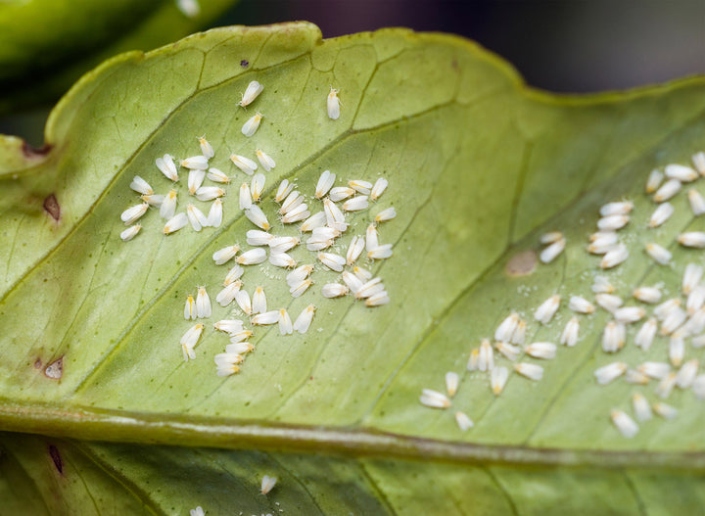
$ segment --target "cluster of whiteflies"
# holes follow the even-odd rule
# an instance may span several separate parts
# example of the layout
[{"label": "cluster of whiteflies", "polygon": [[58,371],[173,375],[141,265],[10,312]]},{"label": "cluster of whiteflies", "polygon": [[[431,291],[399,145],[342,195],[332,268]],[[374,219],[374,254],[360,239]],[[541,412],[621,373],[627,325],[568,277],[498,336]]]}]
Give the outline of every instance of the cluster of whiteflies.
[{"label": "cluster of whiteflies", "polygon": [[[361,180],[348,181],[348,187],[334,187],[336,176],[329,171],[324,171],[319,178],[314,195],[315,199],[323,202],[323,210],[312,215],[303,195],[286,179],[279,186],[274,200],[280,205],[279,214],[283,223],[301,222],[300,232],[312,234],[304,241],[308,251],[316,254],[317,261],[326,269],[341,273],[342,283],[329,283],[322,286],[322,296],[329,298],[341,297],[350,292],[370,308],[389,303],[389,296],[380,277],[372,277],[371,272],[356,263],[365,250],[369,261],[386,259],[392,255],[391,244],[379,244],[377,225],[393,218],[396,214],[393,208],[381,210],[368,227],[366,237],[356,236],[352,238],[345,257],[329,250],[349,228],[345,213],[369,208],[368,198],[375,202],[388,186],[388,180],[381,178],[374,184]],[[280,236],[270,233],[271,227],[263,211],[252,211],[258,206],[243,187],[240,197],[240,207],[251,222],[260,228],[246,231],[246,242],[251,248],[241,253],[240,244],[233,244],[216,251],[212,257],[215,264],[220,266],[235,262],[225,276],[222,289],[216,297],[216,302],[225,308],[235,302],[242,313],[249,317],[252,326],[265,326],[278,324],[280,335],[291,335],[295,331],[303,334],[308,331],[315,313],[315,306],[311,304],[303,310],[293,323],[285,307],[269,311],[264,287],[257,286],[251,296],[244,286],[245,267],[265,263],[291,270],[285,277],[291,298],[300,298],[313,284],[312,275],[317,267],[313,264],[299,265],[289,252],[301,244],[301,238],[292,236]],[[252,336],[252,331],[245,329],[243,320],[231,319],[216,323],[216,328],[229,334],[231,343],[224,352],[215,357],[219,375],[237,374],[246,354],[254,349],[247,339]],[[185,317],[193,313],[187,310],[195,302],[189,297],[186,303]],[[345,201],[341,210],[331,199],[331,195],[338,202]],[[364,203],[357,201],[352,204],[344,204],[356,199],[364,198]],[[284,218],[296,213],[293,221]]]},{"label": "cluster of whiteflies", "polygon": [[[385,305],[391,301],[382,280],[357,263],[363,252],[369,263],[392,257],[392,245],[379,242],[378,225],[397,216],[393,207],[378,211],[362,236],[353,236],[344,257],[333,250],[350,227],[347,214],[367,210],[386,190],[389,181],[380,177],[374,184],[364,180],[350,180],[343,186],[336,186],[336,175],[327,170],[321,174],[310,202],[321,203],[321,209],[313,214],[304,194],[285,178],[279,185],[273,199],[279,206],[277,216],[283,226],[297,224],[301,234],[310,233],[304,244],[324,269],[341,273],[341,282],[323,284],[321,292],[325,298],[336,298],[350,294],[370,307]],[[301,244],[300,236],[275,235],[268,216],[259,205],[265,190],[266,176],[257,170],[261,167],[267,173],[277,166],[274,159],[261,149],[255,149],[257,162],[243,155],[231,154],[229,159],[237,169],[252,179],[241,184],[237,198],[238,206],[248,220],[258,228],[247,231],[246,241],[250,248],[243,251],[237,242],[215,252],[212,257],[216,265],[234,264],[225,277],[222,290],[216,295],[216,302],[225,308],[235,302],[252,327],[278,324],[281,335],[308,332],[315,312],[314,304],[307,306],[293,323],[285,307],[269,311],[264,288],[258,285],[250,294],[245,288],[243,277],[246,267],[265,263],[290,270],[286,279],[292,298],[301,297],[313,283],[314,264],[299,265],[290,252]],[[175,185],[180,181],[179,166],[188,170],[187,193],[198,201],[211,203],[206,215],[195,203],[189,203],[184,211],[178,212],[178,193],[175,187],[166,194],[157,194],[145,179],[136,175],[129,187],[140,194],[142,202],[125,210],[120,217],[128,228],[121,233],[122,240],[131,241],[142,230],[138,221],[153,206],[166,221],[162,233],[169,235],[189,225],[197,232],[207,227],[218,227],[222,224],[224,200],[232,177],[208,163],[215,155],[214,147],[203,137],[199,137],[200,153],[176,162],[169,153],[155,160],[157,169]],[[245,356],[255,348],[247,341],[253,334],[241,318],[218,321],[214,327],[230,336],[230,345],[215,359],[219,376],[236,373]],[[197,296],[188,295],[184,311],[186,320],[211,317],[211,302],[206,287],[199,287]],[[185,360],[196,358],[195,349],[206,326],[198,322],[184,334],[180,342]],[[243,108],[256,100],[264,88],[258,81],[251,81],[238,104]],[[264,116],[258,112],[244,123],[241,133],[246,137],[254,136]],[[327,101],[328,115],[333,121],[340,116],[337,90],[331,88]]]},{"label": "cluster of whiteflies", "polygon": [[[467,365],[467,370],[474,373],[488,373],[490,387],[495,396],[499,396],[510,378],[511,370],[532,381],[542,380],[544,370],[541,365],[524,360],[528,358],[543,360],[553,360],[557,353],[557,345],[551,342],[533,342],[526,345],[528,324],[517,312],[513,312],[497,326],[494,335],[494,344],[488,339],[483,339],[479,346],[471,350]],[[431,408],[446,409],[453,405],[451,400],[459,389],[460,375],[454,372],[447,372],[445,378],[447,395],[433,389],[423,389],[420,399],[421,404]],[[545,301],[534,313],[534,318],[543,324],[549,324],[560,305],[560,296],[555,295]],[[464,431],[475,425],[466,413],[459,411],[454,414],[459,428]],[[576,328],[574,334],[561,336],[561,343],[571,346],[576,345],[578,336]],[[497,361],[508,360],[512,365],[511,369]]]},{"label": "cluster of whiteflies", "polygon": [[[639,425],[657,415],[665,419],[675,418],[679,410],[664,402],[674,389],[691,390],[699,399],[705,399],[705,378],[698,359],[687,356],[689,349],[705,348],[705,285],[701,282],[704,267],[691,263],[685,267],[681,287],[681,296],[662,301],[663,285],[648,285],[635,287],[631,293],[637,304],[627,306],[606,277],[597,275],[591,288],[594,299],[571,295],[566,306],[573,314],[557,336],[557,342],[571,348],[580,340],[580,318],[594,315],[598,307],[611,315],[602,332],[602,351],[611,355],[619,352],[628,342],[628,327],[640,324],[633,337],[634,345],[648,353],[654,342],[665,340],[664,361],[645,360],[638,364],[630,365],[622,361],[613,361],[597,369],[594,374],[597,385],[607,385],[620,378],[631,384],[645,386],[654,381],[653,395],[656,399],[650,402],[644,393],[633,393],[631,403],[636,422],[625,410],[615,409],[610,412],[611,421],[624,436],[632,437],[639,431]],[[538,381],[543,378],[543,366],[523,359],[552,360],[556,355],[559,346],[552,342],[535,342],[525,345],[527,338],[527,322],[514,311],[500,323],[494,334],[494,343],[488,338],[471,351],[467,369],[474,372],[487,372],[492,393],[500,396],[513,371],[530,380]],[[599,269],[611,269],[625,262],[629,256],[628,242],[620,240],[619,231],[629,223],[635,206],[632,202],[625,200],[605,204],[600,208],[597,232],[589,237],[588,253],[602,256]],[[663,171],[655,170],[649,176],[646,189],[658,206],[648,220],[648,228],[661,227],[671,216],[675,209],[668,201],[681,190],[683,183],[692,182],[705,174],[705,153],[700,152],[692,157],[693,167],[675,164],[667,165]],[[420,401],[423,405],[434,408],[448,409],[459,386],[460,376],[450,371],[446,376],[446,393],[428,389],[423,389]],[[539,258],[544,263],[552,263],[566,247],[566,238],[560,231],[554,231],[540,236],[540,242],[544,247]],[[549,325],[561,306],[562,297],[556,293],[540,304],[533,314],[533,318],[542,325]],[[648,243],[645,252],[659,265],[672,265],[672,255],[666,248],[656,243]],[[686,247],[705,247],[705,232],[681,233],[677,242]],[[688,192],[689,205],[695,218],[705,213],[705,199],[692,187]],[[456,422],[463,431],[473,427],[473,422],[465,413],[456,412]],[[506,359],[511,367],[502,364]]]}]

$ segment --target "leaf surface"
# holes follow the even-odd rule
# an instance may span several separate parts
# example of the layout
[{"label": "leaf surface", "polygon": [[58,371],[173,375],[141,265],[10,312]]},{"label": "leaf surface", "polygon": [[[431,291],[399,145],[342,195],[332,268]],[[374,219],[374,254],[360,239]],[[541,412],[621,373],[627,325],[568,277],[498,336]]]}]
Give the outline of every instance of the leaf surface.
[{"label": "leaf surface", "polygon": [[[644,388],[621,381],[597,386],[593,370],[617,359],[634,367],[645,360],[668,361],[668,339],[661,336],[647,354],[631,343],[638,326],[629,327],[629,344],[616,356],[601,352],[601,335],[609,314],[604,310],[582,317],[580,342],[575,348],[559,347],[556,360],[521,359],[545,366],[544,379],[535,383],[512,372],[502,396],[492,395],[487,373],[465,372],[469,354],[513,310],[528,322],[527,341],[557,341],[570,313],[569,295],[590,296],[599,258],[586,254],[587,235],[594,230],[598,208],[608,200],[633,199],[633,221],[621,234],[633,254],[628,262],[606,273],[625,299],[637,285],[663,282],[668,296],[677,296],[685,263],[703,259],[696,250],[675,249],[674,238],[683,227],[699,227],[681,193],[677,214],[659,230],[644,229],[654,204],[642,194],[649,170],[672,162],[687,163],[703,142],[704,81],[698,78],[636,92],[579,98],[555,97],[526,88],[507,65],[471,43],[455,37],[386,30],[324,41],[313,25],[296,23],[282,26],[215,29],[148,54],[132,53],[115,58],[84,77],[54,111],[47,127],[47,154],[24,156],[20,141],[5,138],[0,204],[3,234],[0,313],[3,319],[0,425],[5,429],[95,439],[192,445],[350,451],[354,453],[433,457],[477,463],[703,467],[703,405],[690,390],[677,389],[668,401],[680,411],[676,420],[648,420],[634,439],[625,439],[610,422],[610,409],[631,410],[630,394],[639,390],[655,402],[654,382]],[[311,302],[318,308],[309,333],[282,337],[276,327],[254,327],[254,350],[233,377],[217,377],[212,359],[228,345],[228,337],[212,329],[213,321],[242,315],[235,304],[222,308],[214,302],[229,266],[214,266],[213,252],[237,242],[246,250],[246,231],[255,228],[238,207],[239,184],[250,180],[228,160],[231,152],[251,157],[261,147],[278,163],[267,175],[262,207],[277,235],[300,235],[297,226],[280,224],[274,197],[281,179],[293,181],[314,213],[322,205],[310,196],[323,169],[338,174],[338,187],[350,179],[389,179],[389,188],[370,209],[347,215],[350,227],[333,249],[344,255],[352,235],[363,235],[373,215],[392,205],[399,215],[379,226],[380,243],[393,243],[393,257],[373,263],[359,262],[383,279],[392,303],[372,309],[351,297],[324,299],[320,287],[340,277],[317,262],[315,254],[300,246],[290,253],[300,264],[315,263],[314,285],[298,300],[289,296],[285,270],[266,264],[245,267],[244,290],[263,285],[270,309],[287,308],[293,320]],[[210,204],[188,197],[185,169],[175,186],[158,171],[154,160],[168,152],[181,159],[199,153],[197,137],[205,135],[217,151],[211,163],[234,178],[225,188],[223,225],[196,233],[189,227],[165,237],[158,211],[151,208],[142,220],[143,231],[131,242],[122,242],[120,213],[140,200],[128,186],[136,174],[146,179],[159,194],[176,188],[181,211],[190,201],[207,212]],[[183,320],[184,301],[205,285],[215,306],[192,361],[184,362],[178,340],[194,322]],[[533,265],[523,277],[505,272],[518,253],[538,250],[538,234],[555,229],[563,231],[570,245],[554,263]],[[447,370],[461,374],[461,386],[450,410],[432,410],[418,403],[422,388],[442,391]],[[554,321],[544,327],[532,318],[535,308],[557,291],[564,301]],[[652,238],[674,249],[673,267],[658,267],[641,249]],[[262,82],[264,93],[245,110],[237,105],[250,80]],[[329,120],[325,106],[331,86],[340,90],[341,119]],[[253,138],[244,137],[240,128],[258,111],[265,117]],[[462,433],[452,415],[464,410],[476,425]],[[686,358],[703,357],[689,341]],[[51,378],[61,358],[61,379]],[[496,365],[513,366],[499,356]]]},{"label": "leaf surface", "polygon": [[[516,468],[504,466],[479,466],[400,460],[288,454],[267,452],[88,443],[5,433],[0,441],[3,452],[0,492],[8,514],[18,511],[35,514],[75,514],[77,507],[83,507],[83,512],[146,514],[185,514],[199,505],[208,514],[398,514],[421,513],[440,514],[565,514],[566,509],[575,514],[635,514],[647,508],[648,514],[671,514],[675,512],[697,512],[703,505],[703,477],[676,473],[627,469],[606,470],[598,468]],[[259,492],[263,475],[276,476],[278,482],[266,497]]]}]

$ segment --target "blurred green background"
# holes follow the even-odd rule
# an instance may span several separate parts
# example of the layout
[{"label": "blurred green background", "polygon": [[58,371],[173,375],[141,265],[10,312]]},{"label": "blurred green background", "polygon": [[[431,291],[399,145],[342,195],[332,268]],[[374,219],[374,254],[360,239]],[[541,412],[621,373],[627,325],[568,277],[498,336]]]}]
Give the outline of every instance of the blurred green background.
[{"label": "blurred green background", "polygon": [[[317,24],[326,38],[391,26],[408,27],[418,31],[438,31],[454,33],[473,39],[512,63],[532,86],[555,92],[580,93],[629,88],[664,82],[689,75],[705,73],[705,0],[371,0],[241,0],[209,27],[237,24],[258,25],[294,20],[307,20]],[[0,118],[0,133],[22,135],[32,146],[42,146],[44,123],[52,105],[45,105]]]}]

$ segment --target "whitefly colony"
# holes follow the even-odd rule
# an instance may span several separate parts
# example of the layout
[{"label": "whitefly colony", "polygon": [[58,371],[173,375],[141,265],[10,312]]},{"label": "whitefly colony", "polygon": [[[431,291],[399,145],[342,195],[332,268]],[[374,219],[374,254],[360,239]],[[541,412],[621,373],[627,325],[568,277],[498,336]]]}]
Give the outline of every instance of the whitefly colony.
[{"label": "whitefly colony", "polygon": [[[196,232],[221,225],[227,200],[255,226],[245,234],[246,250],[238,241],[213,253],[214,266],[230,266],[215,301],[224,308],[235,304],[245,317],[219,320],[212,327],[228,336],[231,343],[215,359],[217,375],[228,376],[238,372],[247,354],[256,349],[249,341],[257,326],[277,325],[282,336],[309,331],[317,308],[311,303],[293,320],[285,307],[286,299],[269,299],[262,285],[246,285],[246,269],[266,263],[289,270],[285,280],[292,298],[302,297],[314,285],[313,272],[322,268],[340,273],[339,281],[322,285],[319,292],[327,299],[351,297],[372,308],[389,303],[389,295],[380,276],[375,278],[364,264],[392,257],[392,245],[380,242],[378,227],[396,216],[394,206],[379,210],[362,235],[352,235],[345,245],[347,252],[340,253],[342,238],[349,233],[348,214],[368,210],[384,192],[389,182],[381,176],[374,183],[359,178],[340,185],[336,173],[323,170],[313,192],[300,192],[295,183],[282,179],[273,194],[279,209],[269,216],[261,206],[267,182],[266,173],[276,167],[276,161],[262,148],[253,149],[254,158],[231,154],[232,165],[251,180],[242,182],[237,194],[230,190],[231,175],[208,164],[216,152],[204,136],[197,138],[201,153],[177,161],[169,153],[155,159],[156,167],[174,186],[164,194],[157,194],[146,180],[136,175],[129,187],[141,195],[142,202],[126,209],[120,217],[127,227],[119,236],[129,242],[141,232],[139,221],[151,208],[166,220],[162,231],[166,236],[190,226]],[[616,354],[630,341],[645,352],[661,339],[666,341],[662,360],[630,364],[618,360],[594,370],[596,385],[605,386],[619,380],[643,387],[645,392],[634,393],[627,407],[615,407],[608,416],[618,431],[627,439],[637,434],[640,426],[655,415],[667,420],[677,417],[678,409],[665,402],[674,388],[692,390],[695,396],[705,400],[705,378],[697,358],[688,357],[689,350],[705,347],[705,284],[701,283],[704,267],[692,262],[684,267],[681,295],[662,302],[664,285],[640,285],[621,295],[632,296],[637,304],[629,307],[604,275],[595,275],[592,287],[594,301],[573,294],[567,301],[557,294],[539,302],[529,318],[512,311],[488,338],[470,351],[467,371],[487,373],[492,393],[499,397],[513,372],[530,381],[541,381],[546,366],[525,360],[531,358],[550,362],[559,354],[559,344],[569,349],[579,343],[581,318],[594,316],[596,306],[612,315],[602,331],[602,349],[606,354]],[[608,203],[600,208],[595,232],[589,236],[586,251],[599,257],[596,270],[612,269],[627,261],[631,253],[643,251],[659,266],[672,266],[672,253],[662,245],[650,241],[641,251],[621,239],[618,232],[630,223],[635,205],[627,199]],[[692,166],[671,164],[648,175],[645,191],[657,205],[646,221],[647,228],[660,228],[676,211],[669,201],[687,185],[705,175],[705,152],[692,155]],[[449,409],[462,379],[458,373],[450,372],[445,375],[446,393],[424,388],[419,401],[426,407]],[[551,342],[528,342],[531,324],[549,325],[563,303],[574,314]],[[212,316],[211,301],[206,286],[198,286],[196,296],[187,295],[183,315],[186,320],[208,319]],[[540,261],[548,266],[566,249],[566,239],[561,231],[553,231],[540,236]],[[185,361],[196,358],[195,348],[207,326],[199,322],[186,330],[180,342]],[[192,202],[178,211],[180,170],[187,170],[187,195],[210,205],[206,213]],[[675,239],[682,247],[705,249],[705,232],[685,232]],[[692,213],[696,217],[705,213],[705,198],[692,187],[686,193]],[[326,103],[328,118],[336,121],[340,115],[339,90],[331,86]],[[244,108],[257,100],[265,86],[252,80],[238,105]],[[258,110],[242,127],[242,135],[247,139],[256,133],[264,117]],[[311,263],[301,264],[289,253],[305,239],[305,247],[311,254]],[[277,217],[282,226],[298,224],[299,236],[276,234],[272,223]],[[467,413],[455,412],[456,425],[464,432],[475,425]]]},{"label": "whitefly colony", "polygon": [[[622,406],[615,406],[605,417],[623,437],[632,439],[641,427],[657,415],[664,421],[677,418],[679,409],[666,401],[675,389],[692,392],[698,399],[705,400],[705,376],[695,350],[705,347],[705,286],[700,256],[692,254],[692,263],[676,264],[668,248],[671,244],[693,249],[705,249],[705,232],[693,231],[679,234],[673,242],[662,245],[652,241],[639,248],[620,236],[620,230],[627,226],[635,215],[633,202],[624,199],[605,204],[600,209],[595,232],[588,236],[586,252],[597,257],[591,288],[595,299],[570,294],[567,300],[557,293],[539,301],[533,313],[522,316],[515,311],[505,316],[494,332],[493,339],[485,338],[469,354],[467,370],[473,374],[487,374],[491,391],[497,396],[501,395],[513,372],[527,380],[537,382],[543,378],[544,370],[559,353],[567,353],[580,342],[581,318],[595,316],[598,308],[610,314],[601,334],[601,352],[616,358],[625,346],[632,345],[642,349],[644,358],[638,363],[628,363],[617,359],[593,371],[596,386],[605,387],[621,380],[638,388]],[[669,164],[662,170],[653,170],[647,178],[645,193],[655,204],[654,210],[639,221],[649,231],[665,225],[676,209],[669,201],[683,189],[705,175],[705,152],[698,152],[691,157],[692,165]],[[618,292],[603,271],[616,268],[628,260],[629,255],[644,252],[658,266],[682,269],[682,283],[676,286],[663,284],[630,286],[629,291]],[[420,404],[435,409],[449,409],[460,385],[461,376],[453,371],[445,375],[445,392],[426,388],[421,391]],[[559,230],[540,235],[540,261],[549,267],[566,248],[566,238]],[[562,305],[572,314],[563,327],[557,329],[554,342],[530,342],[531,327],[550,325]],[[691,186],[686,195],[693,218],[705,214],[705,197]],[[465,412],[457,411],[454,417],[461,431],[466,431],[475,425]],[[664,300],[664,295],[676,291],[677,295]],[[627,304],[630,297],[634,299],[634,304]]]},{"label": "whitefly colony", "polygon": [[[119,235],[126,243],[137,237],[143,226],[138,222],[151,209],[166,221],[162,229],[163,235],[171,235],[188,227],[195,232],[222,225],[224,208],[238,210],[254,225],[241,239],[215,252],[212,257],[214,266],[225,268],[224,279],[214,301],[222,307],[238,307],[230,312],[241,316],[216,321],[212,327],[228,336],[230,344],[214,358],[217,375],[228,376],[239,372],[247,354],[256,350],[250,340],[258,326],[277,325],[281,336],[308,332],[316,312],[315,304],[309,304],[293,319],[286,306],[291,299],[304,296],[314,284],[315,271],[326,270],[340,273],[338,281],[324,284],[319,291],[324,298],[353,298],[372,308],[388,304],[390,298],[383,281],[369,270],[374,262],[391,258],[392,244],[380,242],[379,227],[397,216],[394,207],[381,208],[371,219],[363,234],[351,235],[351,214],[368,211],[382,196],[388,185],[388,179],[380,176],[373,182],[362,179],[352,179],[342,186],[336,173],[326,170],[321,173],[313,192],[300,191],[295,183],[284,178],[272,192],[274,203],[264,203],[267,175],[277,164],[263,148],[253,149],[253,158],[231,153],[230,160],[235,168],[235,176],[209,165],[216,152],[205,136],[195,137],[201,152],[178,160],[168,153],[155,159],[157,181],[169,180],[173,186],[165,193],[156,193],[148,181],[136,175],[129,187],[141,196],[141,202],[126,209],[120,218],[128,227]],[[247,269],[264,263],[288,270],[285,279],[291,298],[275,299],[267,295],[263,286],[247,284]],[[205,284],[186,296],[183,308],[183,319],[190,321],[210,319],[213,314],[211,297]],[[179,341],[185,361],[196,359],[195,349],[207,327],[203,322],[197,322],[186,330]],[[253,104],[265,88],[257,80],[251,81],[237,104],[243,108]],[[331,87],[326,103],[329,120],[337,120],[340,115],[339,91]],[[264,115],[257,111],[242,127],[243,138],[251,138],[258,130]],[[300,264],[289,252],[300,246],[306,248],[310,257],[310,263]],[[234,192],[231,181],[243,173],[247,179]],[[279,234],[289,225],[296,225],[298,231],[295,235]],[[187,175],[185,192],[180,188],[183,172]],[[210,205],[203,211],[194,200]],[[184,195],[188,200],[184,209]]]}]

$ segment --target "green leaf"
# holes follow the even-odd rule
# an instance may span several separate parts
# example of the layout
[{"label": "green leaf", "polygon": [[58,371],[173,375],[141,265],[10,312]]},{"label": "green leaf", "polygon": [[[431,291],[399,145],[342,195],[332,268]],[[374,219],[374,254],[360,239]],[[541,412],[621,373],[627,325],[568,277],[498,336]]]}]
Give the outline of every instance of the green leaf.
[{"label": "green leaf", "polygon": [[199,14],[191,19],[179,11],[175,0],[163,0],[156,2],[141,2],[133,0],[118,0],[109,2],[37,0],[30,2],[11,0],[0,4],[0,89],[1,94],[0,113],[52,100],[63,94],[80,76],[106,59],[128,50],[149,50],[176,40],[207,25],[234,3],[233,0],[211,0],[201,3]]},{"label": "green leaf", "polygon": [[[507,65],[471,43],[456,37],[388,30],[323,41],[317,28],[301,22],[276,27],[216,29],[148,54],[132,53],[113,59],[84,77],[56,108],[47,125],[48,153],[25,155],[19,141],[6,138],[0,192],[3,234],[0,315],[3,319],[0,425],[3,429],[88,439],[242,448],[331,451],[488,464],[703,468],[703,405],[690,390],[677,389],[667,401],[680,410],[677,419],[645,421],[635,439],[625,439],[610,422],[610,409],[631,410],[630,394],[639,391],[655,402],[654,382],[644,388],[619,380],[607,386],[596,385],[593,370],[617,359],[634,366],[646,360],[668,361],[668,340],[661,336],[647,353],[632,344],[637,327],[629,328],[629,344],[615,356],[601,352],[601,334],[609,315],[602,310],[582,318],[580,343],[574,348],[559,347],[557,359],[543,362],[545,379],[535,383],[512,373],[501,397],[491,394],[487,373],[464,373],[469,354],[513,309],[527,318],[530,341],[556,341],[570,315],[566,301],[571,294],[589,296],[599,260],[584,251],[600,205],[624,197],[634,200],[633,222],[620,233],[633,254],[628,262],[606,273],[625,299],[636,285],[664,282],[666,296],[677,296],[685,263],[702,259],[697,251],[675,248],[674,238],[685,227],[698,228],[681,193],[675,217],[659,230],[644,229],[654,205],[642,192],[649,170],[673,162],[685,163],[702,147],[705,80],[697,78],[635,92],[587,97],[555,97],[526,88]],[[362,234],[376,212],[393,205],[399,216],[380,225],[380,242],[395,244],[390,260],[364,265],[383,278],[392,303],[371,309],[349,297],[325,300],[319,292],[338,275],[318,265],[312,277],[316,283],[301,299],[290,298],[283,271],[269,265],[248,267],[243,280],[248,291],[263,285],[271,309],[286,307],[294,319],[310,302],[318,308],[309,333],[281,337],[276,327],[255,328],[254,351],[232,378],[217,377],[212,359],[229,341],[210,324],[232,314],[215,304],[193,361],[183,361],[179,340],[192,323],[182,319],[185,297],[204,284],[214,301],[228,267],[213,265],[212,253],[238,241],[245,249],[245,231],[255,228],[237,207],[239,183],[250,180],[227,159],[233,152],[254,158],[255,148],[263,148],[278,164],[267,176],[263,207],[278,234],[299,235],[298,228],[276,223],[275,191],[285,177],[309,197],[322,170],[331,169],[342,180],[388,178],[390,187],[372,209],[347,216],[352,225],[337,247],[343,255],[352,236]],[[231,175],[222,227],[162,235],[163,221],[153,208],[142,220],[143,230],[132,242],[121,242],[120,212],[139,201],[128,185],[138,173],[163,194],[172,186],[153,164],[165,152],[182,158],[198,153],[197,137],[205,134],[217,151],[211,163]],[[534,263],[539,233],[561,229],[570,245],[555,263],[528,268],[527,275],[507,274],[521,252]],[[418,403],[422,388],[442,389],[446,371],[462,373],[461,386],[450,410],[432,410]],[[552,324],[541,326],[531,316],[538,305],[557,291],[564,302]],[[673,247],[674,267],[658,267],[641,250],[651,240]],[[256,78],[266,89],[247,111],[236,106],[249,82]],[[329,87],[340,88],[341,118],[333,122],[325,113]],[[250,140],[241,134],[242,124],[259,110],[265,115],[261,127]],[[464,410],[476,423],[468,432],[460,431],[452,415]],[[315,255],[300,246],[291,253],[301,263],[315,263]],[[184,170],[178,185],[180,210],[188,203]],[[704,358],[689,342],[686,358]],[[62,360],[62,377],[56,380],[57,360]]]},{"label": "green leaf", "polygon": [[[457,514],[566,514],[633,514],[648,509],[648,514],[697,513],[703,506],[704,478],[671,472],[642,471],[625,468],[610,470],[595,468],[560,469],[548,468],[519,469],[505,466],[487,466],[434,463],[374,458],[360,458],[174,447],[93,444],[19,435],[5,434],[0,440],[2,451],[0,490],[6,512],[40,514],[73,514],[79,506],[87,513],[119,512],[133,514],[188,514],[189,510],[201,505],[206,514]],[[260,482],[264,475],[277,476],[277,484],[267,496],[260,494]]]}]

